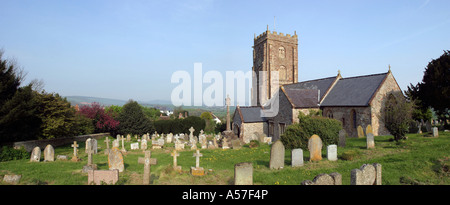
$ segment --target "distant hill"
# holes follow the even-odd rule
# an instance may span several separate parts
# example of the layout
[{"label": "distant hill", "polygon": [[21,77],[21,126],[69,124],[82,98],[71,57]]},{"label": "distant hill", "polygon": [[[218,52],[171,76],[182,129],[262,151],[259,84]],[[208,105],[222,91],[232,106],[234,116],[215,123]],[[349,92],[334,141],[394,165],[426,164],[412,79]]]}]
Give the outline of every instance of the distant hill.
[{"label": "distant hill", "polygon": [[[65,96],[72,106],[78,104],[79,106],[89,104],[95,102],[99,103],[100,105],[107,106],[113,105],[122,106],[127,103],[127,100],[112,99],[106,98],[93,97],[81,96]],[[205,111],[211,111],[216,115],[221,118],[226,116],[226,106],[222,106],[218,107],[219,106],[211,107],[203,106],[199,107],[195,106],[183,106],[184,109],[188,110],[191,116],[200,116],[201,113]],[[153,100],[149,101],[139,101],[137,102],[143,106],[152,107],[162,110],[168,110],[173,111],[175,107],[170,101],[164,100]],[[231,106],[230,109],[231,116],[234,113],[235,107],[236,106]]]}]

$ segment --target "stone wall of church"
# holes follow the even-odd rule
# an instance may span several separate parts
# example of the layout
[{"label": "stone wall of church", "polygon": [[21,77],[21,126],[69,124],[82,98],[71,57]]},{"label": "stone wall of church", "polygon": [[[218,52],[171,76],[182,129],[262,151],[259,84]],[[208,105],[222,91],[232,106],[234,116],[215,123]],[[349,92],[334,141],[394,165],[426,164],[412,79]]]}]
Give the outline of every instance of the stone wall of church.
[{"label": "stone wall of church", "polygon": [[371,117],[373,132],[375,136],[382,135],[390,135],[389,131],[385,127],[384,121],[382,119],[384,114],[383,109],[384,111],[386,101],[388,96],[392,94],[397,98],[404,98],[402,92],[395,79],[391,72],[389,73],[386,78],[384,82],[378,90],[371,102]]},{"label": "stone wall of church", "polygon": [[361,125],[364,128],[372,122],[371,113],[371,107],[323,107],[323,116],[333,118],[338,120],[342,122],[343,127],[346,131],[349,137],[357,137],[357,126]]},{"label": "stone wall of church", "polygon": [[[242,128],[243,132],[242,141],[243,139],[244,143],[248,143],[252,140],[259,140],[259,135],[265,134],[264,131],[265,129],[264,122],[256,122],[254,123],[243,123]],[[254,134],[257,133],[259,134]]]},{"label": "stone wall of church", "polygon": [[311,110],[317,111],[320,109],[318,108],[293,108],[292,111],[293,119],[292,119],[294,123],[298,123],[299,121],[298,117],[299,113],[300,112],[301,112],[305,115],[309,115],[309,114]]}]

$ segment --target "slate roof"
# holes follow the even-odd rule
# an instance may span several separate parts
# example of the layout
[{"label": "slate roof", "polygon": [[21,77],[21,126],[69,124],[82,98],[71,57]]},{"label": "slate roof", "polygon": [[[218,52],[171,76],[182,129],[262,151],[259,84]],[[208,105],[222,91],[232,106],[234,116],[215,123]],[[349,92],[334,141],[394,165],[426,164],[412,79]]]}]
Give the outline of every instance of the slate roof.
[{"label": "slate roof", "polygon": [[265,122],[266,120],[262,117],[261,116],[261,112],[262,108],[259,106],[253,106],[249,107],[238,107],[235,109],[243,115],[241,115],[243,118],[243,122],[249,123],[250,122]]},{"label": "slate roof", "polygon": [[369,103],[375,93],[385,78],[388,73],[382,73],[380,74],[376,74],[370,75],[345,78],[340,79],[325,98],[322,102],[320,106],[369,106]]},{"label": "slate roof", "polygon": [[319,91],[316,89],[309,89],[289,88],[283,87],[287,96],[292,104],[293,104],[295,108],[318,108],[319,106],[319,99],[318,94],[319,96]]},{"label": "slate roof", "polygon": [[336,76],[332,77],[331,77],[313,80],[300,82],[292,84],[284,85],[285,90],[287,91],[293,89],[299,89],[316,90],[320,90],[320,99],[322,99],[324,95],[330,86],[332,85],[336,78]]}]

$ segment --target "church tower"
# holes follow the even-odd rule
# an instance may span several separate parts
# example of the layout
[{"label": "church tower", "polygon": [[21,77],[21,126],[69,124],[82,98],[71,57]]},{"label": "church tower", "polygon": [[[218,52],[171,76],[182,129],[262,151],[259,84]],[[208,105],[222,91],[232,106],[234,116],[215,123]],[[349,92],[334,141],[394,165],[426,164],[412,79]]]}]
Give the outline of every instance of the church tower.
[{"label": "church tower", "polygon": [[[269,31],[268,26],[266,31],[258,36],[255,36],[253,50],[253,65],[252,69],[253,73],[252,98],[252,105],[256,105],[259,106],[263,104],[272,97],[281,85],[296,83],[298,82],[298,39],[296,33],[292,36],[289,34],[278,33],[275,31]],[[271,75],[271,71],[278,71],[278,87],[276,81],[275,76]],[[267,71],[265,72],[259,72],[261,71]],[[262,87],[258,89],[261,85]]]}]

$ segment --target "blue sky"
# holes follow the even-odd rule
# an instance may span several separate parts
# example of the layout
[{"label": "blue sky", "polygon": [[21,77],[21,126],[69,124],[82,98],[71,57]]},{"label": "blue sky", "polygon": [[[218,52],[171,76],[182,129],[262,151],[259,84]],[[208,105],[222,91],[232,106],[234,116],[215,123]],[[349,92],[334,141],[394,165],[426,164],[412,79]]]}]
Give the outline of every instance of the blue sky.
[{"label": "blue sky", "polygon": [[128,100],[169,100],[172,89],[178,85],[170,83],[172,73],[178,70],[186,70],[192,74],[195,62],[203,63],[203,71],[216,70],[225,75],[225,71],[251,71],[253,37],[265,31],[268,24],[270,30],[274,30],[274,16],[276,16],[275,31],[292,34],[296,31],[299,39],[299,81],[335,76],[339,69],[344,77],[387,72],[389,63],[398,83],[403,91],[411,83],[415,84],[422,79],[424,69],[428,63],[450,49],[450,0],[419,0],[371,1],[367,0],[269,1],[191,0],[183,1],[141,1],[91,0],[87,1],[37,0],[1,0],[0,15],[0,46],[5,52],[6,57],[15,58],[28,74],[25,83],[37,78],[44,81],[46,92],[55,92],[65,96],[79,95]]}]

